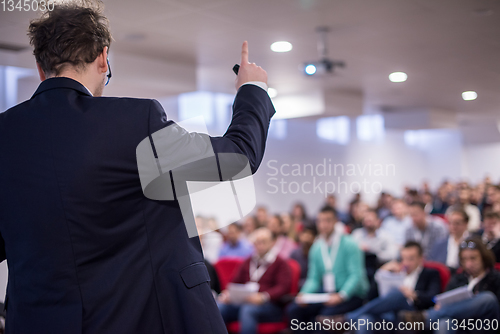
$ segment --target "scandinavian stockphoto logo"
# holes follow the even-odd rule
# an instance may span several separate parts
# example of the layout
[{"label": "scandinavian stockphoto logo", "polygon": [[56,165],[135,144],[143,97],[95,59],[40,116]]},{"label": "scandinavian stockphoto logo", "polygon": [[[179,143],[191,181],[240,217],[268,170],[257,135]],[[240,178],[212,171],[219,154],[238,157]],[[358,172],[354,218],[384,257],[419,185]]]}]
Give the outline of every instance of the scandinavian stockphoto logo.
[{"label": "scandinavian stockphoto logo", "polygon": [[[145,196],[154,200],[177,200],[179,204],[183,218],[189,237],[193,237],[228,225],[242,218],[253,210],[256,204],[255,191],[251,170],[247,157],[243,155],[234,153],[214,153],[206,127],[202,117],[197,117],[181,122],[171,124],[164,128],[155,132],[140,142],[136,150],[137,162],[141,185]],[[217,217],[218,225],[208,230],[198,231],[195,222],[196,216]]]}]

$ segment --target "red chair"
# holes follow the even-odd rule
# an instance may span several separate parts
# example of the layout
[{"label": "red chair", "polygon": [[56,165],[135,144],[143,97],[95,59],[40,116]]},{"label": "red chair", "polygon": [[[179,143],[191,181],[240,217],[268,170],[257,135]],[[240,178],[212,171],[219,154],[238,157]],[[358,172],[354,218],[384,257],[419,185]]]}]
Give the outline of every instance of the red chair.
[{"label": "red chair", "polygon": [[441,292],[445,291],[446,286],[448,283],[450,279],[451,275],[449,268],[445,265],[439,262],[431,261],[427,261],[425,262],[424,263],[424,267],[433,269],[437,270],[440,276],[441,282]]},{"label": "red chair", "polygon": [[238,269],[244,261],[243,259],[239,258],[223,258],[214,264],[214,267],[217,273],[219,279],[221,290],[225,290],[226,286],[232,279],[235,275]]},{"label": "red chair", "polygon": [[431,216],[437,217],[441,219],[444,223],[448,224],[449,223],[447,218],[445,214],[432,214]]},{"label": "red chair", "polygon": [[[288,321],[280,321],[282,322],[263,323],[259,323],[258,328],[258,334],[273,334],[278,333],[288,328]],[[291,295],[295,296],[298,292],[299,288],[299,283],[301,271],[300,265],[296,261],[292,259],[287,260],[292,272],[292,278]],[[240,322],[232,322],[227,325],[228,333],[240,333]]]}]

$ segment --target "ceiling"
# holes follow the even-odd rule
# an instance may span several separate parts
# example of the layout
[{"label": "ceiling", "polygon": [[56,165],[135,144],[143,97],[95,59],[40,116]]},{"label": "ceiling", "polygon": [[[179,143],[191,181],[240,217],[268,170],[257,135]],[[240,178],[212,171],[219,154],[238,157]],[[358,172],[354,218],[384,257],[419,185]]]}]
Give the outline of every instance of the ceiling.
[{"label": "ceiling", "polygon": [[[325,95],[348,94],[361,97],[365,110],[402,110],[420,108],[448,113],[462,122],[487,121],[500,117],[500,0],[272,0],[104,0],[105,12],[109,19],[114,40],[111,46],[111,57],[119,58],[127,54],[129,60],[113,72],[116,82],[107,87],[107,94],[159,97],[196,89],[234,93],[234,75],[230,68],[239,61],[241,42],[249,40],[250,60],[267,69],[270,86],[276,88],[280,97],[319,92]],[[0,14],[0,43],[28,47],[25,51],[0,51],[0,63],[34,67],[26,32],[29,19],[37,15],[31,12],[2,12]],[[331,30],[328,36],[329,54],[332,58],[345,61],[347,66],[334,75],[321,77],[306,77],[298,68],[303,62],[318,59],[316,26],[328,26]],[[275,54],[269,49],[272,42],[285,39],[293,44],[292,52]],[[409,75],[405,83],[391,83],[388,79],[389,73],[402,70]],[[462,101],[461,92],[474,89],[479,95],[476,101]],[[120,72],[130,72],[128,79],[120,81]],[[326,107],[325,115],[339,114]],[[150,61],[154,66],[141,66]]]}]

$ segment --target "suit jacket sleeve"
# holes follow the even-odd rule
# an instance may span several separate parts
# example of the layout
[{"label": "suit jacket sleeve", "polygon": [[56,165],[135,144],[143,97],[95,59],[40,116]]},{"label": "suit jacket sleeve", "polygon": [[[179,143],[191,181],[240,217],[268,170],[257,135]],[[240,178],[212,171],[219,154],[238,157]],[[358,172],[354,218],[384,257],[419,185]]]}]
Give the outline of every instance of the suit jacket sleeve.
[{"label": "suit jacket sleeve", "polygon": [[366,275],[365,269],[364,258],[364,254],[353,240],[345,240],[346,249],[346,253],[349,254],[350,258],[348,262],[348,278],[338,292],[344,292],[348,299],[351,298],[359,287],[362,286],[360,283]]},{"label": "suit jacket sleeve", "polygon": [[285,261],[281,261],[279,266],[276,268],[275,275],[275,284],[271,287],[264,291],[269,294],[270,300],[274,302],[278,302],[286,294],[290,293],[291,289],[292,280],[291,279],[292,274],[289,265]]},{"label": "suit jacket sleeve", "polygon": [[241,264],[232,280],[230,281],[233,283],[243,284],[247,283],[250,279],[249,274],[249,266],[250,262],[251,261],[247,260]]},{"label": "suit jacket sleeve", "polygon": [[318,261],[322,260],[320,256],[318,242],[315,242],[311,248],[308,257],[308,269],[307,278],[300,292],[303,293],[314,293],[319,292],[322,282],[322,276],[320,272]]},{"label": "suit jacket sleeve", "polygon": [[6,258],[5,243],[3,238],[0,233],[0,262],[2,262],[7,259]]},{"label": "suit jacket sleeve", "polygon": [[[211,137],[210,140],[215,153],[236,153],[244,155],[248,158],[252,173],[256,172],[263,158],[270,120],[275,113],[274,107],[266,91],[255,85],[242,85],[236,95],[233,106],[233,111],[232,120],[225,134],[221,137]],[[152,100],[150,108],[149,135],[173,123],[172,121],[167,121],[166,115],[162,107],[158,101]]]},{"label": "suit jacket sleeve", "polygon": [[448,283],[445,290],[447,291],[452,290],[459,287],[463,286],[467,284],[467,280],[463,274],[455,274],[454,276],[453,274]]},{"label": "suit jacket sleeve", "polygon": [[417,298],[414,302],[415,306],[419,309],[425,309],[430,307],[434,305],[433,298],[441,292],[441,280],[439,274],[436,270],[428,270],[426,276],[426,280],[425,289],[417,291],[416,290]]}]

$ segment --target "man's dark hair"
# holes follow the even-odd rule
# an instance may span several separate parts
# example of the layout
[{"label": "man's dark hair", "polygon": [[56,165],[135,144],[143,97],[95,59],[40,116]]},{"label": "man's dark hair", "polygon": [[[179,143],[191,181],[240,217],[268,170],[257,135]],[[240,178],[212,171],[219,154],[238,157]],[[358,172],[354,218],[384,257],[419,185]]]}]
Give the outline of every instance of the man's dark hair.
[{"label": "man's dark hair", "polygon": [[450,214],[450,215],[455,213],[456,214],[460,214],[465,223],[468,223],[469,221],[469,216],[464,209],[463,206],[454,206],[451,211]]},{"label": "man's dark hair", "polygon": [[[462,252],[466,249],[473,249],[477,250],[480,254],[483,265],[485,269],[493,270],[495,265],[496,259],[494,253],[489,249],[487,247],[478,236],[474,236],[466,239],[460,244],[459,254],[459,258],[462,262]],[[468,246],[472,246],[472,248]]]},{"label": "man's dark hair", "polygon": [[425,210],[425,206],[426,204],[420,201],[415,201],[410,204],[410,207],[418,207],[422,209],[423,210]]},{"label": "man's dark hair", "polygon": [[373,208],[368,208],[365,212],[365,214],[369,212],[375,214],[376,218],[379,219],[379,214],[377,210]]},{"label": "man's dark hair", "polygon": [[484,213],[483,221],[485,219],[491,219],[500,220],[500,214],[498,212],[490,210],[489,210]]},{"label": "man's dark hair", "polygon": [[337,217],[337,213],[335,209],[330,206],[326,205],[327,206],[322,207],[319,212],[322,213],[326,213],[331,212],[336,219]]},{"label": "man's dark hair", "polygon": [[418,252],[418,253],[421,257],[423,254],[423,249],[420,243],[419,243],[415,241],[409,241],[404,244],[403,248],[407,249],[408,248],[417,248]]},{"label": "man's dark hair", "polygon": [[316,229],[315,225],[310,225],[312,226],[305,226],[301,232],[301,234],[304,233],[309,233],[315,237],[318,235],[317,228]]},{"label": "man's dark hair", "polygon": [[77,70],[83,70],[88,63],[92,63],[102,52],[105,46],[109,47],[112,39],[107,19],[102,13],[103,6],[101,1],[83,1],[79,3],[75,2],[54,5],[53,11],[47,11],[39,18],[31,21],[28,30],[28,35],[30,39],[30,44],[34,47],[33,54],[46,76],[58,76],[66,66],[71,65]]},{"label": "man's dark hair", "polygon": [[243,230],[243,226],[241,224],[237,223],[233,223],[231,224],[227,227],[231,226],[235,228],[240,232]]}]

